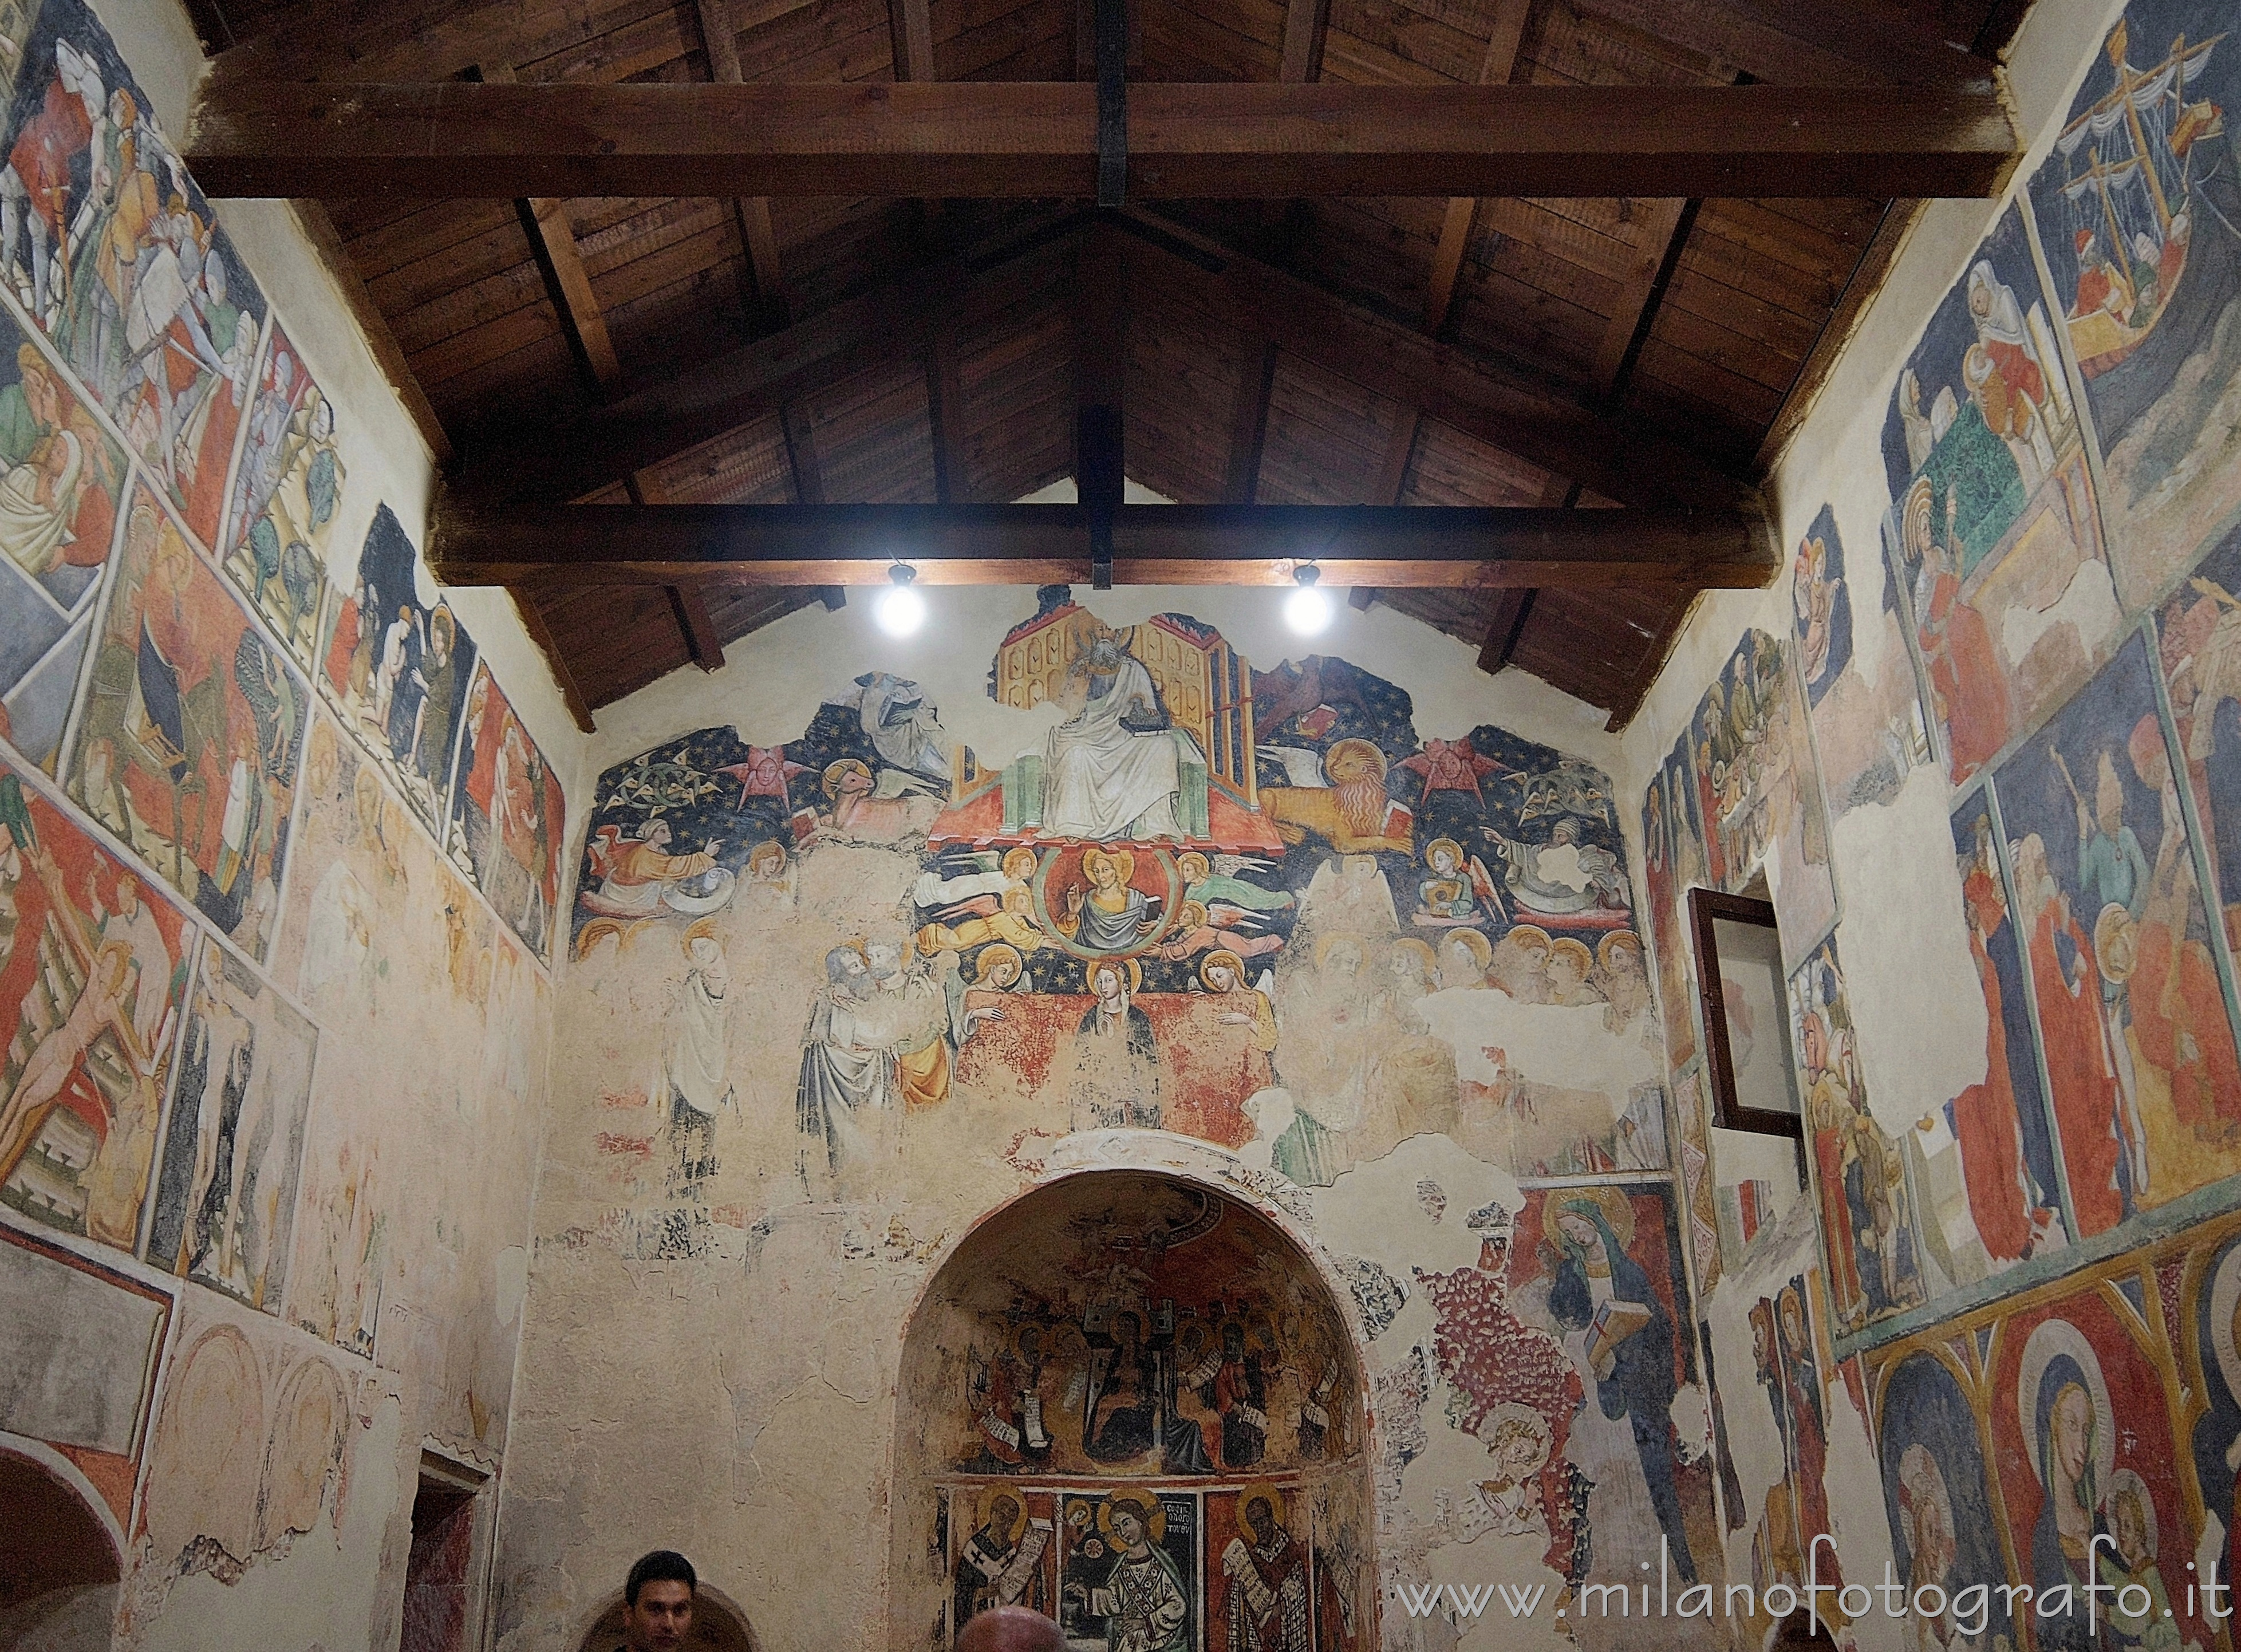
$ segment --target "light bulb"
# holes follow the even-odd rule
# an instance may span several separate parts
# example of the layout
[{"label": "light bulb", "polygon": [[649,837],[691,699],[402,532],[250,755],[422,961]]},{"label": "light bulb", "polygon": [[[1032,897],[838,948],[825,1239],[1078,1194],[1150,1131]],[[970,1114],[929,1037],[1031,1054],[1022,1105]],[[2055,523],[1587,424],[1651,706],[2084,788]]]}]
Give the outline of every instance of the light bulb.
[{"label": "light bulb", "polygon": [[913,634],[924,622],[927,611],[924,599],[913,588],[906,584],[893,585],[880,596],[874,606],[874,617],[880,628],[890,636],[900,638]]},{"label": "light bulb", "polygon": [[1318,571],[1310,565],[1295,572],[1298,586],[1287,599],[1284,614],[1290,627],[1299,634],[1311,636],[1325,631],[1333,618],[1333,608],[1328,596],[1317,587]]}]

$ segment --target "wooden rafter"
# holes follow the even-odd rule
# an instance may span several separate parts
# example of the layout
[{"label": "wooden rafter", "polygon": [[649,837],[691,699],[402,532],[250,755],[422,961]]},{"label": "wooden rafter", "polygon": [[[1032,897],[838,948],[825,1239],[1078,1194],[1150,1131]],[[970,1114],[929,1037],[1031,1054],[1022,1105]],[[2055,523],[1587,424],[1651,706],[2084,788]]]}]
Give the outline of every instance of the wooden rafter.
[{"label": "wooden rafter", "polygon": [[[605,396],[620,382],[621,368],[606,325],[604,310],[592,285],[578,245],[565,200],[546,197],[519,198],[515,204],[546,285],[548,296],[578,364],[597,393]],[[481,79],[498,85],[517,84],[512,66],[494,64],[480,66]]]},{"label": "wooden rafter", "polygon": [[1529,620],[1536,593],[1532,588],[1508,587],[1497,594],[1477,661],[1480,669],[1489,673],[1498,672],[1508,665]]},{"label": "wooden rafter", "polygon": [[938,321],[927,329],[921,354],[921,365],[926,385],[930,445],[933,467],[936,500],[944,504],[962,502],[969,488],[956,438],[963,407],[962,383],[959,367],[956,334],[953,327]]},{"label": "wooden rafter", "polygon": [[1618,23],[1690,46],[1766,83],[1788,85],[1845,84],[1991,86],[1997,65],[1967,43],[1950,42],[1923,24],[1867,0],[1841,5],[1800,3],[1796,0],[1720,0],[1718,4],[1676,4],[1674,0],[1573,0],[1579,13]]},{"label": "wooden rafter", "polygon": [[[767,320],[783,324],[791,309],[769,199],[764,196],[733,197],[735,217],[748,260],[757,300]],[[726,0],[695,0],[696,17],[713,84],[743,84],[744,76]]]},{"label": "wooden rafter", "polygon": [[[1478,216],[1479,197],[1460,196],[1449,198],[1435,251],[1424,315],[1425,331],[1438,333],[1451,310],[1461,267]],[[1477,81],[1482,86],[1506,84],[1513,77],[1534,0],[1499,0]]]},{"label": "wooden rafter", "polygon": [[[692,662],[706,672],[720,669],[726,662],[722,644],[703,592],[698,587],[671,585],[667,592],[673,617]],[[625,491],[632,505],[645,505],[666,502],[648,475],[641,473],[626,479]]]},{"label": "wooden rafter", "polygon": [[[211,196],[469,197],[729,195],[1081,198],[1097,194],[1098,89],[1072,82],[809,84],[445,83],[411,85],[248,81],[213,71],[199,89],[185,159]],[[2021,158],[2011,121],[1995,90],[1831,88],[1354,85],[1328,83],[1137,84],[1129,86],[1127,188],[1131,199],[1420,195],[1834,197],[1993,197]]]},{"label": "wooden rafter", "polygon": [[588,734],[595,732],[593,712],[567,659],[533,598],[527,592],[517,591],[512,593],[515,606],[525,630],[545,659],[572,720],[580,732]]},{"label": "wooden rafter", "polygon": [[485,494],[556,499],[578,497],[779,410],[802,395],[917,350],[930,324],[967,325],[1064,279],[1073,236],[1063,232],[975,273],[954,258],[906,274],[777,332],[559,426],[534,430],[462,451],[457,467],[464,484]]},{"label": "wooden rafter", "polygon": [[1778,566],[1763,511],[1582,511],[1422,507],[1119,505],[1103,513],[1091,505],[489,505],[447,490],[433,514],[430,566],[446,585],[877,585],[895,555],[907,556],[925,584],[1070,582],[1090,573],[1092,525],[1109,516],[1116,580],[1147,584],[1285,585],[1303,553],[1314,558],[1333,585],[1443,587],[1671,585],[1676,589],[1763,587]]},{"label": "wooden rafter", "polygon": [[1768,472],[1803,423],[1916,224],[1926,204],[1917,199],[1888,202],[1883,216],[1789,388],[1760,445],[1756,457],[1761,473]]},{"label": "wooden rafter", "polygon": [[[1199,239],[1169,220],[1136,214],[1155,234],[1136,260],[1139,279],[1162,282],[1171,298],[1205,311],[1227,326],[1251,331],[1318,367],[1551,472],[1582,481],[1602,496],[1632,506],[1733,505],[1749,490],[1652,426],[1628,417],[1596,412],[1525,375],[1498,367],[1348,304],[1295,277]],[[1186,256],[1178,247],[1206,252],[1204,263]]]},{"label": "wooden rafter", "polygon": [[1329,10],[1330,0],[1289,0],[1280,50],[1279,79],[1286,83],[1306,84],[1321,79]]}]

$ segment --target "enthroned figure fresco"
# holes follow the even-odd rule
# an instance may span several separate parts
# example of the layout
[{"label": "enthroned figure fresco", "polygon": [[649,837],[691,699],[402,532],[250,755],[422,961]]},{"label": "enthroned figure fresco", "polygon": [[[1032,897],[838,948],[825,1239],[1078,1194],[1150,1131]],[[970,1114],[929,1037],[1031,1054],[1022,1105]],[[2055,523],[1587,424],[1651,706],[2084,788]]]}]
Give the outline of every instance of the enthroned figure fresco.
[{"label": "enthroned figure fresco", "polygon": [[[2169,1647],[2210,1644],[2218,1629],[2184,1586],[2198,1535],[2181,1488],[2166,1388],[2168,1354],[2138,1319],[2138,1306],[2155,1303],[2154,1287],[2118,1267],[2098,1283],[2006,1318],[2000,1326],[1987,1375],[1992,1439],[2001,1463],[2002,1506],[2010,1546],[2036,1595],[2030,1622],[2032,1642],[2042,1652],[2097,1648],[2112,1634],[2119,1642]],[[2148,1609],[2119,1606],[2098,1629],[2087,1623],[2079,1588],[2095,1576],[2113,1586],[2136,1585],[2147,1595]],[[2074,1605],[2066,1615],[2050,1612],[2048,1596],[2068,1587]]]},{"label": "enthroned figure fresco", "polygon": [[[707,1051],[705,1091],[738,1107],[700,1111],[711,1174],[653,1194],[652,1160],[669,1163],[662,1078],[620,1078],[617,1104],[650,1111],[610,1120],[587,1146],[623,1199],[605,1230],[636,1254],[682,1222],[712,1245],[738,1245],[773,1203],[852,1206],[873,1196],[918,1155],[993,1150],[1027,1160],[1067,1135],[1152,1129],[1209,1142],[1298,1186],[1320,1186],[1417,1136],[1439,1135],[1529,1175],[1660,1171],[1670,1160],[1652,984],[1608,779],[1589,764],[1488,725],[1425,736],[1407,693],[1366,671],[1327,656],[1257,672],[1218,631],[1185,614],[1114,628],[1055,586],[998,642],[988,685],[998,718],[1132,683],[1139,698],[1114,740],[1181,732],[1204,772],[1184,761],[1167,806],[1182,836],[1140,831],[1141,803],[1114,836],[1068,833],[1040,816],[1053,714],[1021,719],[1007,755],[982,722],[969,750],[923,683],[856,661],[799,733],[712,726],[676,737],[606,770],[592,797],[570,926],[573,959],[617,987],[616,1013],[670,1051]],[[726,1048],[693,1032],[692,946],[722,957],[733,981]],[[453,806],[472,809],[485,739],[472,704]],[[794,1053],[784,1070],[745,1053],[776,1044]],[[791,1167],[782,1186],[746,1174],[766,1160]]]},{"label": "enthroned figure fresco", "polygon": [[2165,592],[2200,552],[2241,516],[2241,177],[2230,122],[2241,103],[2241,61],[2230,10],[2215,0],[2134,0],[2106,37],[2029,192],[2063,327],[2084,380],[2084,398],[2100,446],[2112,559],[2126,605],[2143,606]]}]

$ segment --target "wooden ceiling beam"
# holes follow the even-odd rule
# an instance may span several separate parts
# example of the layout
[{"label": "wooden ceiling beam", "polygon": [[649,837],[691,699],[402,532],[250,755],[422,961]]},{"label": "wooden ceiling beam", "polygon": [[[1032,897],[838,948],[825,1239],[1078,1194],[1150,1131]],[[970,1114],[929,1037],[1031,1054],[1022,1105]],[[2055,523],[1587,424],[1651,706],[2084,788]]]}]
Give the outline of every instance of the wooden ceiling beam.
[{"label": "wooden ceiling beam", "polygon": [[[453,198],[718,195],[1084,198],[1098,192],[1098,88],[1075,82],[823,84],[599,83],[377,84],[245,80],[213,70],[199,88],[184,158],[210,196]],[[1999,194],[2021,157],[2013,126],[1997,91],[1897,88],[1490,86],[1140,83],[1129,87],[1127,192],[1131,199],[1372,196],[1990,197]]]},{"label": "wooden ceiling beam", "polygon": [[[429,555],[431,570],[445,585],[878,585],[898,554],[913,563],[922,584],[1074,583],[1089,576],[1094,509],[1085,505],[488,505],[446,489],[432,514]],[[1764,587],[1779,565],[1763,511],[1600,511],[1354,506],[1120,505],[1110,512],[1115,581],[1139,584],[1287,585],[1300,559],[1316,560],[1328,585],[1468,588],[1669,585],[1676,589]]]},{"label": "wooden ceiling beam", "polygon": [[1497,593],[1477,661],[1480,669],[1489,673],[1498,672],[1508,665],[1530,616],[1536,592],[1530,588],[1509,587]]},{"label": "wooden ceiling beam", "polygon": [[1279,80],[1294,84],[1320,81],[1328,29],[1330,0],[1289,0],[1281,45]]},{"label": "wooden ceiling beam", "polygon": [[545,659],[572,721],[582,733],[596,732],[592,708],[541,609],[529,592],[512,592],[514,605],[526,633]]},{"label": "wooden ceiling beam", "polygon": [[1883,214],[1779,405],[1756,452],[1759,474],[1767,475],[1804,421],[1913,229],[1927,204],[1919,200],[1895,200],[1886,204]]},{"label": "wooden ceiling beam", "polygon": [[963,458],[957,443],[958,426],[962,417],[963,395],[954,328],[937,322],[928,329],[920,357],[926,386],[929,436],[937,502],[947,504],[962,502],[969,489]]},{"label": "wooden ceiling beam", "polygon": [[[592,390],[603,398],[620,382],[621,370],[601,305],[592,287],[578,245],[565,200],[552,197],[523,197],[515,203],[562,331]],[[512,67],[493,63],[478,69],[483,81],[501,85],[517,84]]]}]

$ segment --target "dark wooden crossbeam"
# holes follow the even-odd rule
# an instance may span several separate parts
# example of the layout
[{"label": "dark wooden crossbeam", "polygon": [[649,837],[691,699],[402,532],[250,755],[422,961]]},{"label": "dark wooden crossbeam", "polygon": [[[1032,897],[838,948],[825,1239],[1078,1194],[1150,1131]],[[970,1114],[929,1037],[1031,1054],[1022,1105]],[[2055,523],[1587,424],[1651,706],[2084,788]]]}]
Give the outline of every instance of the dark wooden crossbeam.
[{"label": "dark wooden crossbeam", "polygon": [[[1090,575],[1092,508],[1080,505],[490,505],[448,489],[437,502],[429,541],[431,567],[443,584],[543,587],[634,584],[827,585],[884,584],[893,561],[907,559],[924,585],[1086,583]],[[1684,512],[1352,506],[1121,505],[1111,512],[1115,583],[1287,585],[1302,560],[1315,561],[1327,585],[1451,587],[1668,585],[1678,589],[1764,587],[1776,574],[1778,558],[1763,513],[1753,510]]]},{"label": "dark wooden crossbeam", "polygon": [[[1082,83],[749,84],[358,84],[294,82],[230,72],[222,64],[205,77],[194,109],[186,162],[211,197],[480,198],[672,196],[1088,198],[1099,193],[1099,89]],[[1127,87],[1128,199],[1413,196],[1987,197],[1999,194],[2021,156],[2010,118],[1992,88],[1455,86],[1137,83]]]}]

